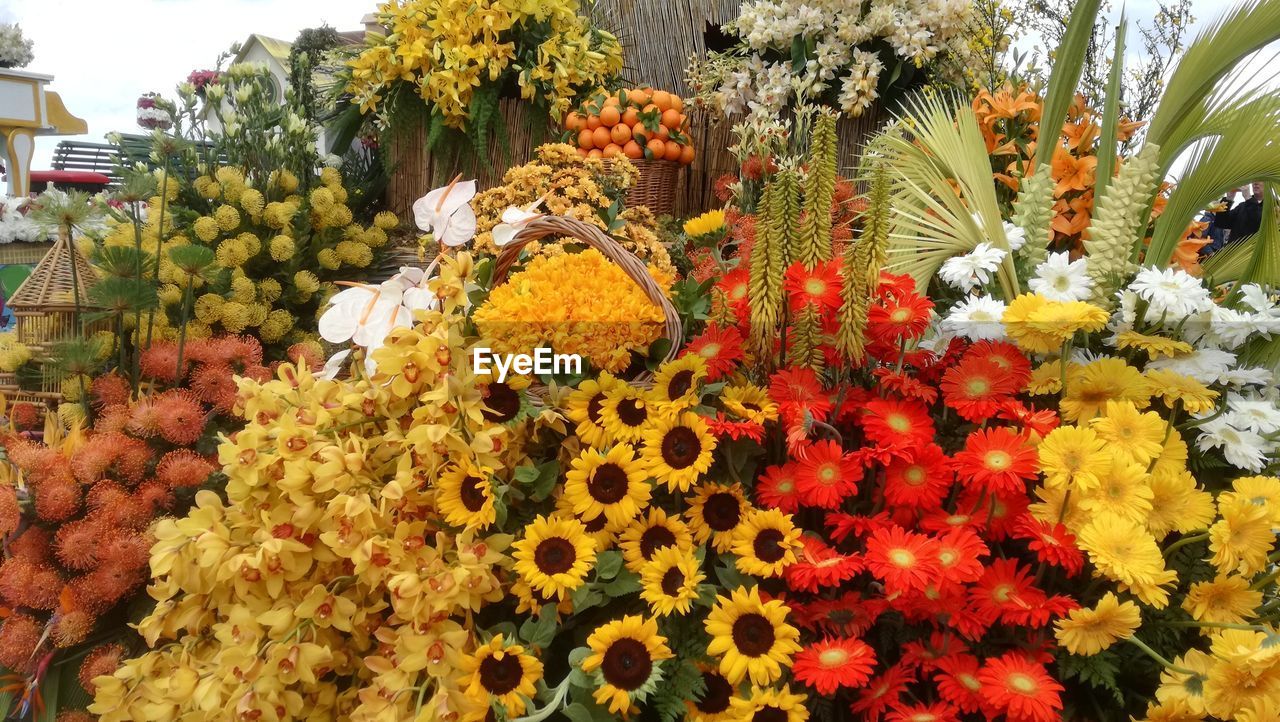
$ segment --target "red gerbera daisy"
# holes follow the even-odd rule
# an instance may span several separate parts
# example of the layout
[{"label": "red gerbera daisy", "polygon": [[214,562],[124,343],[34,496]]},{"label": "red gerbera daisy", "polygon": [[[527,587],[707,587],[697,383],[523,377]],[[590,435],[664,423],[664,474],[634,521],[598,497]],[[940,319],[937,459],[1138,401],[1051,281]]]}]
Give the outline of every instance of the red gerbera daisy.
[{"label": "red gerbera daisy", "polygon": [[991,707],[1007,715],[1009,722],[1052,722],[1059,719],[1063,704],[1060,695],[1064,688],[1048,674],[1042,665],[1033,663],[1017,652],[1009,652],[997,658],[988,659],[977,677],[982,685],[982,693]]},{"label": "red gerbera daisy", "polygon": [[946,659],[953,655],[963,653],[966,649],[965,644],[954,635],[935,630],[927,640],[922,639],[908,643],[902,646],[902,656],[901,663],[909,666],[914,670],[920,670],[926,672],[931,672],[938,667],[942,660]]},{"label": "red gerbera daisy", "polygon": [[882,599],[864,599],[859,592],[846,592],[842,596],[832,599],[822,599],[794,605],[793,611],[799,624],[808,629],[844,636],[860,636],[873,626],[876,621],[888,608],[888,604]]},{"label": "red gerbera daisy", "polygon": [[798,463],[788,462],[782,465],[768,466],[756,481],[755,490],[757,503],[764,507],[775,508],[787,513],[794,513],[799,509],[800,503],[799,488],[797,479]]},{"label": "red gerbera daisy", "polygon": [[796,655],[792,669],[795,678],[823,695],[833,695],[840,687],[860,687],[869,679],[876,662],[876,655],[871,647],[859,639],[839,638],[824,640],[810,644]]},{"label": "red gerbera daisy", "polygon": [[947,458],[940,447],[934,443],[911,449],[908,459],[895,459],[885,467],[884,499],[889,505],[925,510],[939,508],[954,480]]},{"label": "red gerbera daisy", "polygon": [[842,543],[851,537],[862,538],[877,530],[893,528],[895,525],[889,515],[885,512],[870,516],[854,515],[836,512],[828,512],[824,521],[825,526],[830,530],[832,540],[838,543]]},{"label": "red gerbera daisy", "polygon": [[975,504],[972,499],[966,500],[963,496],[957,504],[957,511],[949,512],[945,509],[939,509],[929,513],[922,518],[919,525],[922,530],[937,533],[946,532],[952,529],[962,527],[970,528],[980,533],[986,528],[988,509],[987,504]]},{"label": "red gerbera daisy", "polygon": [[716,288],[723,292],[736,317],[741,321],[749,317],[749,285],[750,281],[749,270],[745,267],[739,267],[728,273],[716,284]]},{"label": "red gerbera daisy", "polygon": [[713,382],[732,372],[738,362],[744,358],[742,334],[734,327],[721,328],[713,323],[706,327],[703,333],[693,339],[682,352],[681,356],[695,354],[704,358],[707,364],[707,379]]},{"label": "red gerbera daisy", "polygon": [[963,418],[971,422],[980,423],[990,419],[999,409],[1002,402],[1018,391],[1018,386],[1006,370],[983,359],[966,357],[960,364],[947,370],[943,376],[941,387],[945,404],[956,411]]},{"label": "red gerbera daisy", "polygon": [[871,306],[868,315],[868,334],[878,340],[895,344],[905,340],[913,340],[920,337],[928,326],[934,303],[927,298],[913,293],[907,293],[891,297],[886,297]]},{"label": "red gerbera daisy", "polygon": [[853,451],[848,456],[863,468],[870,468],[876,464],[886,466],[895,462],[903,462],[911,460],[917,447],[914,439],[909,443],[898,443],[867,445]]},{"label": "red gerbera daisy", "polygon": [[1033,434],[1042,437],[1047,435],[1059,425],[1060,420],[1057,414],[1051,410],[1035,410],[1027,407],[1016,399],[1006,399],[997,414],[998,418],[1016,423],[1025,428]]},{"label": "red gerbera daisy", "polygon": [[813,269],[806,268],[804,264],[799,262],[793,263],[786,271],[784,288],[789,295],[789,303],[792,310],[799,310],[809,303],[817,305],[819,311],[837,311],[842,304],[841,289],[842,285],[839,269],[839,260],[817,263]]},{"label": "red gerbera daisy", "polygon": [[901,695],[905,692],[907,684],[915,680],[900,664],[887,669],[883,674],[869,682],[867,687],[860,694],[858,699],[852,703],[851,709],[855,715],[862,714],[867,722],[877,722],[884,714],[886,710],[898,705]]},{"label": "red gerbera daisy", "polygon": [[956,654],[939,661],[939,673],[934,676],[934,682],[940,697],[965,713],[978,711],[984,702],[984,698],[981,693],[981,683],[978,678],[980,667],[978,659],[968,654]]},{"label": "red gerbera daisy", "polygon": [[1013,525],[1012,536],[1028,541],[1028,546],[1040,561],[1064,569],[1069,575],[1074,576],[1082,570],[1084,561],[1083,555],[1076,543],[1076,539],[1063,524],[1045,522],[1024,513]]},{"label": "red gerbera daisy", "polygon": [[1031,363],[1021,351],[1013,344],[1001,341],[981,341],[972,345],[964,354],[964,360],[980,360],[1001,369],[1014,385],[1015,391],[1021,390],[1030,377],[1031,371]]},{"label": "red gerbera daisy", "polygon": [[1013,559],[1000,559],[991,561],[977,583],[969,589],[970,601],[976,613],[990,623],[998,621],[1019,626],[1042,627],[1050,621],[1050,612],[1045,608],[1046,594],[1033,585],[1031,572]]},{"label": "red gerbera daisy", "polygon": [[825,393],[815,372],[806,367],[797,367],[779,371],[773,374],[768,391],[771,398],[779,404],[781,413],[790,422],[803,418],[806,412],[816,419],[824,419],[832,406],[831,401]]},{"label": "red gerbera daisy", "polygon": [[929,704],[920,703],[911,705],[901,705],[896,707],[885,716],[886,722],[959,722],[956,708],[944,702]]},{"label": "red gerbera daisy", "polygon": [[763,439],[764,429],[763,425],[757,422],[732,420],[725,417],[724,412],[718,412],[715,417],[705,417],[709,430],[719,439],[749,439],[759,442]]},{"label": "red gerbera daisy", "polygon": [[888,367],[874,369],[873,373],[883,388],[905,398],[914,399],[930,405],[938,399],[938,389],[921,381],[905,372]]},{"label": "red gerbera daisy", "polygon": [[868,438],[879,444],[925,444],[931,442],[935,435],[934,426],[926,408],[918,402],[893,399],[874,399],[868,401],[859,420]]},{"label": "red gerbera daisy", "polygon": [[784,576],[789,588],[795,591],[815,593],[824,588],[834,588],[856,575],[863,569],[863,563],[858,557],[841,554],[817,538],[809,535],[803,535],[801,539],[802,549],[797,555],[797,560],[785,569]]},{"label": "red gerbera daisy", "polygon": [[876,289],[877,295],[881,297],[896,297],[906,295],[916,294],[917,284],[912,276],[905,274],[895,274],[881,270]]},{"label": "red gerbera daisy", "polygon": [[847,498],[857,493],[857,483],[862,477],[862,467],[848,455],[844,453],[839,444],[833,441],[819,441],[804,449],[799,457],[796,477],[802,505],[826,509],[836,509]]},{"label": "red gerbera daisy", "polygon": [[1026,482],[1035,479],[1038,459],[1036,451],[1027,441],[1026,436],[1005,426],[976,430],[967,437],[964,450],[958,453],[955,458],[957,471],[960,476],[988,493],[1025,493]]},{"label": "red gerbera daisy", "polygon": [[[1002,541],[1008,537],[1014,525],[1027,510],[1029,503],[1028,495],[1024,490],[1015,492],[997,492],[990,495],[984,537],[993,541]],[[981,492],[971,489],[960,495],[961,503],[972,503],[973,498]]]},{"label": "red gerbera daisy", "polygon": [[984,569],[982,558],[990,553],[988,547],[974,531],[966,527],[958,527],[952,529],[937,539],[937,559],[943,578],[954,583],[964,583],[976,580],[982,576]]},{"label": "red gerbera daisy", "polygon": [[920,591],[935,579],[940,570],[937,559],[937,548],[935,540],[927,536],[910,532],[897,526],[874,531],[867,540],[866,561],[868,569],[875,577],[883,582],[889,592]]}]

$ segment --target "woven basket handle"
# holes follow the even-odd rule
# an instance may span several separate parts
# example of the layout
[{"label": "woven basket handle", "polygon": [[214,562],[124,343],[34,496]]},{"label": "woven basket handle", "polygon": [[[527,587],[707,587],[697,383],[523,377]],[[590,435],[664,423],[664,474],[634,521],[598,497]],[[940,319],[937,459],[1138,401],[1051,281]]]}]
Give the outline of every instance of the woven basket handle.
[{"label": "woven basket handle", "polygon": [[595,226],[573,218],[555,215],[545,215],[525,222],[510,242],[501,249],[496,261],[492,284],[495,288],[505,282],[510,269],[517,261],[522,248],[529,243],[550,236],[567,236],[582,242],[595,249],[620,268],[643,290],[650,301],[662,309],[666,336],[672,342],[663,362],[676,358],[683,336],[683,327],[678,312],[651,275],[643,262],[619,243]]}]

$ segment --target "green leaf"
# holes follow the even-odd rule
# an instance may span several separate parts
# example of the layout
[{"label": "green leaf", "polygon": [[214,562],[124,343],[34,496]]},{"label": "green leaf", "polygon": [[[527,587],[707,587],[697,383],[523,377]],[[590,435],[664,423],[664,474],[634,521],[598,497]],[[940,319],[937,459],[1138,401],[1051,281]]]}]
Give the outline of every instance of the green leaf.
[{"label": "green leaf", "polygon": [[555,636],[557,625],[556,604],[546,604],[536,617],[531,617],[523,623],[520,629],[520,637],[531,646],[545,649],[550,645]]},{"label": "green leaf", "polygon": [[605,601],[604,595],[590,584],[585,584],[574,591],[572,595],[573,607],[576,613],[601,604]]},{"label": "green leaf", "polygon": [[614,580],[600,586],[602,592],[610,598],[617,598],[640,592],[641,586],[640,576],[627,569],[622,569]]},{"label": "green leaf", "polygon": [[535,466],[531,465],[524,465],[516,468],[514,475],[514,480],[529,487],[529,495],[532,500],[538,502],[545,500],[550,494],[559,478],[559,465],[557,461],[551,460]]},{"label": "green leaf", "polygon": [[65,669],[61,667],[55,667],[49,669],[40,687],[40,693],[45,703],[42,709],[33,718],[34,722],[54,722],[58,712],[59,689],[61,685],[61,677]]},{"label": "green leaf", "polygon": [[621,552],[614,550],[599,553],[596,558],[596,570],[597,578],[601,581],[607,581],[615,578],[618,573],[621,569],[623,564],[623,558]]},{"label": "green leaf", "polygon": [[1124,65],[1124,56],[1127,21],[1123,10],[1116,32],[1115,47],[1106,92],[1100,141],[1097,150],[1097,163],[1095,193],[1095,198],[1102,198],[1106,187],[1111,181],[1115,171],[1117,148],[1117,127],[1119,122],[1121,93]]},{"label": "green leaf", "polygon": [[730,590],[740,587],[748,588],[756,586],[755,582],[739,571],[736,566],[737,555],[725,554],[720,556],[715,568],[716,577],[722,586]]},{"label": "green leaf", "polygon": [[[1049,79],[1041,119],[1041,127],[1051,129],[1060,128],[1066,118],[1067,112],[1076,92],[1087,55],[1086,51],[1089,45],[1101,0],[1081,0],[1075,7],[1066,30],[1054,56],[1053,70]],[[1036,165],[1051,165],[1054,150],[1059,147],[1056,135],[1052,138],[1043,138],[1037,148]]]},{"label": "green leaf", "polygon": [[570,666],[580,668],[583,661],[592,654],[591,648],[583,646],[573,649],[568,656],[568,661]]},{"label": "green leaf", "polygon": [[565,707],[563,711],[564,716],[571,722],[595,722],[595,717],[591,711],[584,704],[576,702]]}]

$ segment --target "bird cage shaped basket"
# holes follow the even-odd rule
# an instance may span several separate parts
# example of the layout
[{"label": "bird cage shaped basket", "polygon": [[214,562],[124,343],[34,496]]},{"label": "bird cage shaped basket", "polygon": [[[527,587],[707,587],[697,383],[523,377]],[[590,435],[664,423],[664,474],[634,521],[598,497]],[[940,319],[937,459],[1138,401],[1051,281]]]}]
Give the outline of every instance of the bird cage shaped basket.
[{"label": "bird cage shaped basket", "polygon": [[[63,234],[57,240],[7,302],[15,317],[17,340],[32,350],[32,361],[42,366],[41,395],[57,395],[59,391],[57,377],[45,372],[51,363],[58,344],[82,337],[82,331],[77,322],[77,313],[81,318],[97,309],[88,303],[88,289],[96,279],[96,272],[75,247],[71,240]],[[109,318],[83,323],[83,336],[87,337],[99,331],[111,329]]]}]

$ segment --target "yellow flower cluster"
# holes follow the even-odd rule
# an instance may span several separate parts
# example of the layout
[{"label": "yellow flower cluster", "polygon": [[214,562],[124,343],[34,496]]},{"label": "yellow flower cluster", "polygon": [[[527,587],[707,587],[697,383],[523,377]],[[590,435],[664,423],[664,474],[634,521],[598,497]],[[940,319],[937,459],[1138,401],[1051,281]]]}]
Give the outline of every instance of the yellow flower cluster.
[{"label": "yellow flower cluster", "polygon": [[1058,301],[1048,299],[1038,294],[1023,294],[1010,303],[1002,319],[1008,334],[1024,351],[1041,354],[1059,350],[1078,332],[1097,332],[1107,324],[1108,314],[1104,309],[1082,301]]},{"label": "yellow flower cluster", "polygon": [[[488,299],[476,312],[474,318],[481,335],[492,341],[494,350],[504,353],[531,353],[535,348],[546,347],[560,354],[577,354],[597,369],[615,372],[625,369],[632,361],[632,352],[643,352],[663,334],[663,312],[625,272],[593,248],[580,253],[535,257],[524,270],[512,275],[505,284],[492,290]],[[674,278],[652,268],[651,273],[661,288],[669,288]]]},{"label": "yellow flower cluster", "polygon": [[31,357],[31,349],[24,344],[19,343],[15,333],[0,333],[0,372],[13,373],[28,362]]},{"label": "yellow flower cluster", "polygon": [[367,48],[349,64],[351,76],[347,88],[363,112],[376,110],[398,86],[410,87],[453,127],[463,129],[471,118],[472,101],[479,89],[497,90],[510,80],[519,86],[521,97],[548,108],[556,119],[567,110],[576,94],[599,86],[622,69],[621,46],[613,35],[593,26],[578,0],[492,0],[478,5],[470,0],[397,0],[380,5],[379,21],[391,31],[386,36],[372,35]]}]

